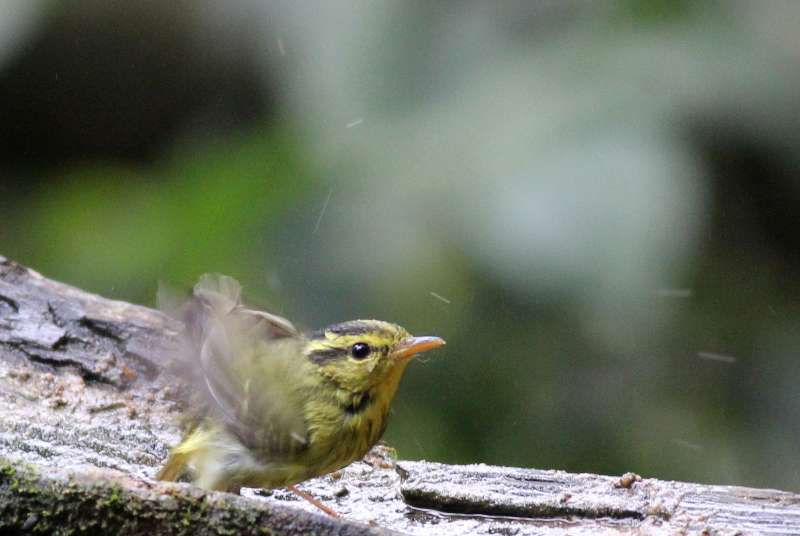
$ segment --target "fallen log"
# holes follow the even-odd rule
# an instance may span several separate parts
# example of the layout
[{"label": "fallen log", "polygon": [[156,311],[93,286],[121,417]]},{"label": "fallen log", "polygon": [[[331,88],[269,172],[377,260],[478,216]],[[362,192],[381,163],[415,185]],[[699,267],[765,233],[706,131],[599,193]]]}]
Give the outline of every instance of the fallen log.
[{"label": "fallen log", "polygon": [[186,484],[156,482],[151,479],[178,436],[175,382],[164,370],[160,359],[176,342],[180,325],[155,310],[100,297],[50,279],[0,256],[0,530],[26,533],[235,534],[544,534],[617,533],[800,534],[800,495],[780,491],[662,481],[630,474],[616,477],[480,465],[457,466],[413,461],[357,462],[344,470],[303,484],[302,488],[320,498],[341,514],[343,519],[329,519],[287,491],[243,490],[242,496],[202,490]]}]

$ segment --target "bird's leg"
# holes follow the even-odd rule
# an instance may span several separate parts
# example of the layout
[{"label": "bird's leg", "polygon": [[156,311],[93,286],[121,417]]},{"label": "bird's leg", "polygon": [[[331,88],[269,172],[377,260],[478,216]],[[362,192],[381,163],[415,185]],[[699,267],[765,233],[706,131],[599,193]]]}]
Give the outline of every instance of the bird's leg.
[{"label": "bird's leg", "polygon": [[301,498],[304,499],[330,516],[336,518],[340,518],[340,515],[325,505],[320,501],[314,497],[310,494],[298,488],[294,485],[290,485],[286,487],[290,491]]}]

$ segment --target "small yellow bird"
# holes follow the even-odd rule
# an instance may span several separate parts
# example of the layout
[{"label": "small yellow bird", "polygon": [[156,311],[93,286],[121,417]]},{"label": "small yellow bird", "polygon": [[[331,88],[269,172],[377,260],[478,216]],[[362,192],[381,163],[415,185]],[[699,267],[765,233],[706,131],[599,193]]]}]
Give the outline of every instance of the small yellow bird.
[{"label": "small yellow bird", "polygon": [[207,489],[237,492],[242,486],[266,488],[288,487],[332,515],[331,510],[293,486],[307,479],[332,472],[362,458],[381,437],[386,427],[389,409],[404,370],[413,356],[446,344],[439,337],[413,337],[402,327],[379,320],[358,320],[343,322],[305,336],[285,319],[269,313],[247,309],[240,302],[241,287],[234,278],[208,274],[195,286],[192,299],[180,308],[179,315],[186,324],[188,368],[194,392],[191,421],[183,441],[175,448],[156,478],[173,481],[190,471],[195,484]]}]

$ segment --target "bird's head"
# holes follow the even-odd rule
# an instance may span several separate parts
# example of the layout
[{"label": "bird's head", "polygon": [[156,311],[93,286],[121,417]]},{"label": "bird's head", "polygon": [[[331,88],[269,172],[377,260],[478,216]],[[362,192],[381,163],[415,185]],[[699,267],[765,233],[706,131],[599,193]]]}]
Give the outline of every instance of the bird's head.
[{"label": "bird's head", "polygon": [[411,358],[418,354],[444,345],[445,341],[438,337],[414,337],[403,328],[392,323],[376,320],[354,320],[330,326],[313,334],[308,342],[305,353],[308,359],[319,367],[319,371],[341,388],[354,393],[365,392],[384,383],[394,384],[390,387],[394,389],[404,370]]}]

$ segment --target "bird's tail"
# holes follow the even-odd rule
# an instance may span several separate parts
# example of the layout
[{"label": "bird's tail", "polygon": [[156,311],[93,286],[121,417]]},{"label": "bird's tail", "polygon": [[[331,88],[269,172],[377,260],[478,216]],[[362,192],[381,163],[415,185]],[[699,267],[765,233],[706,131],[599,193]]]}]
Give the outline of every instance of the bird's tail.
[{"label": "bird's tail", "polygon": [[177,481],[186,473],[188,460],[188,455],[184,453],[173,452],[170,455],[166,463],[156,475],[156,480],[167,481]]},{"label": "bird's tail", "polygon": [[181,443],[177,447],[173,448],[167,461],[163,467],[156,476],[157,480],[172,481],[176,481],[186,475],[190,472],[189,464],[195,460],[197,456],[203,457],[204,452],[214,435],[214,431],[201,426],[191,431]]}]

